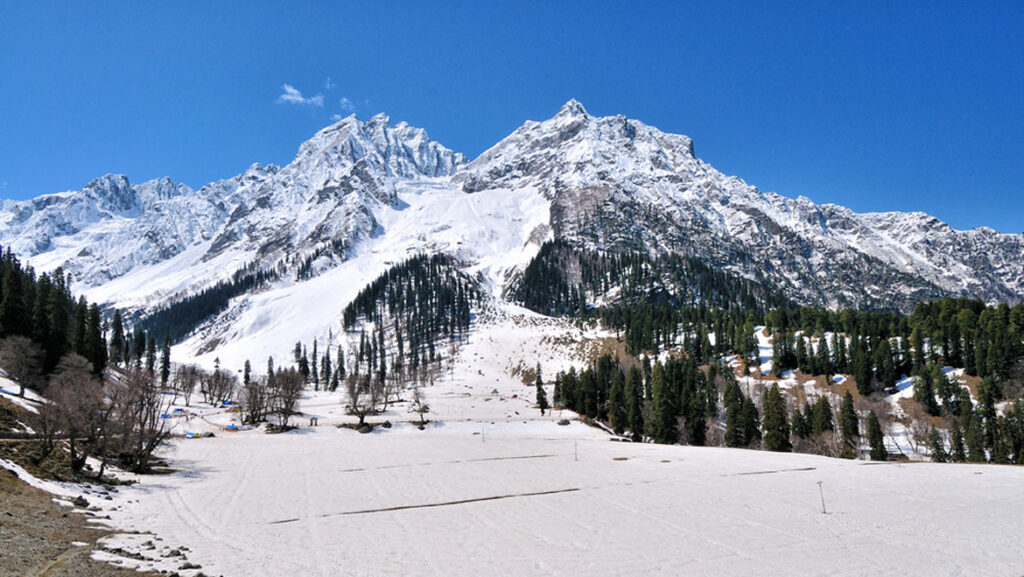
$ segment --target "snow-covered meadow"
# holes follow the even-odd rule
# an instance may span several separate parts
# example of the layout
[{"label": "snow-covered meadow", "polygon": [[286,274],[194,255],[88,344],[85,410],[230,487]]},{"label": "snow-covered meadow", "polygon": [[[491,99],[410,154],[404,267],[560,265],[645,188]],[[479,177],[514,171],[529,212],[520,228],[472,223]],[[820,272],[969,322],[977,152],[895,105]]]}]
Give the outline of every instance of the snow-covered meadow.
[{"label": "snow-covered meadow", "polygon": [[[795,574],[818,575],[1013,575],[1024,570],[1019,551],[1019,517],[1024,508],[1024,470],[1012,467],[920,464],[878,464],[794,454],[611,442],[604,433],[577,423],[563,427],[549,421],[437,423],[421,431],[407,424],[369,434],[323,426],[274,436],[252,431],[176,443],[170,457],[180,473],[148,478],[117,495],[111,513],[114,526],[145,533],[119,537],[113,542],[159,559],[151,566],[176,570],[182,560],[160,556],[173,548],[188,547],[188,558],[209,575],[542,575]],[[148,552],[137,547],[156,535],[158,548]],[[822,513],[820,481],[827,513]]]}]

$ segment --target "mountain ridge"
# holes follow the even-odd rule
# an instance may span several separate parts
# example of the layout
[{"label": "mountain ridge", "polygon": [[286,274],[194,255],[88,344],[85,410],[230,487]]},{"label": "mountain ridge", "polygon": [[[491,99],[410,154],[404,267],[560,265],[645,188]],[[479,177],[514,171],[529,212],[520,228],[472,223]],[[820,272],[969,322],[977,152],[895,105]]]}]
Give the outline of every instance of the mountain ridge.
[{"label": "mountain ridge", "polygon": [[[274,270],[284,288],[351,263],[343,282],[364,285],[385,265],[418,252],[447,252],[486,277],[497,299],[546,240],[559,239],[589,250],[683,255],[700,259],[708,265],[772,287],[803,304],[909,310],[916,302],[948,296],[979,298],[991,302],[1020,302],[1024,287],[1024,237],[981,227],[962,232],[923,212],[856,213],[845,207],[762,191],[737,177],[723,174],[696,156],[692,140],[622,116],[592,117],[578,100],[570,100],[548,121],[528,121],[472,161],[430,139],[425,131],[380,114],[363,121],[352,115],[326,127],[298,147],[295,158],[284,166],[254,164],[241,174],[193,189],[164,178],[133,185],[123,175],[105,175],[77,191],[57,193],[7,205],[0,213],[0,241],[42,272],[61,267],[73,275],[75,290],[106,306],[139,311],[156,308],[229,278],[240,269]],[[336,318],[345,302],[324,304],[322,314]],[[369,263],[366,255],[387,253],[382,263]]]}]

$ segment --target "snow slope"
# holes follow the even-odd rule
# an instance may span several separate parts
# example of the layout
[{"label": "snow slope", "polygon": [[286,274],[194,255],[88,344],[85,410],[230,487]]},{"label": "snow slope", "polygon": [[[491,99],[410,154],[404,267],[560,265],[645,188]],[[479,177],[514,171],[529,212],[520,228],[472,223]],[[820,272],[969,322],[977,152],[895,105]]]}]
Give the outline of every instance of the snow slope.
[{"label": "snow slope", "polygon": [[468,272],[479,275],[498,300],[507,275],[529,262],[548,235],[545,223],[549,203],[529,190],[491,190],[468,196],[442,181],[421,181],[396,188],[394,204],[377,206],[372,217],[385,232],[364,240],[342,261],[309,280],[298,282],[290,279],[276,284],[268,290],[238,298],[221,318],[223,322],[211,323],[174,349],[174,358],[194,358],[209,365],[216,356],[226,366],[240,368],[247,358],[260,365],[269,356],[278,355],[279,360],[296,342],[310,343],[315,337],[323,345],[335,346],[343,341],[341,311],[365,285],[394,265],[419,253],[447,252],[466,264]]}]

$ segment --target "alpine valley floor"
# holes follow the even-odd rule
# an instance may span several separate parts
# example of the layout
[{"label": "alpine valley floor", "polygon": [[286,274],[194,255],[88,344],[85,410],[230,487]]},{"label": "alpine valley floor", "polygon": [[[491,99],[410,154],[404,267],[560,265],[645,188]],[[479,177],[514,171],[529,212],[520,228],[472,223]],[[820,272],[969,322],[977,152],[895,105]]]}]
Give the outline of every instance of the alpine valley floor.
[{"label": "alpine valley floor", "polygon": [[[1024,508],[1024,470],[1011,467],[926,464],[877,464],[794,454],[610,442],[603,434],[578,423],[561,427],[552,422],[435,424],[422,431],[408,424],[368,435],[327,426],[272,436],[254,431],[177,443],[171,460],[182,473],[146,479],[116,497],[111,514],[116,527],[145,532],[117,537],[109,544],[130,549],[158,534],[167,546],[188,546],[190,558],[208,575],[574,575],[1018,575],[1024,570],[1020,553],[1019,517]],[[818,482],[823,486],[827,514],[823,514]],[[141,566],[161,569],[160,562]]]},{"label": "alpine valley floor", "polygon": [[[601,331],[528,314],[517,320],[479,324],[445,373],[423,390],[432,422],[419,431],[408,402],[412,394],[368,421],[394,423],[365,435],[336,425],[355,421],[344,413],[342,392],[307,391],[300,402],[299,430],[269,435],[262,428],[232,431],[241,414],[197,402],[172,418],[176,438],[163,453],[174,473],[134,477],[139,482],[97,500],[94,520],[120,533],[100,540],[92,558],[149,570],[234,577],[293,575],[317,576],[624,575],[1023,575],[1019,524],[1024,507],[1024,468],[1013,466],[851,461],[799,454],[617,442],[605,431],[580,423],[570,411],[541,414],[534,405],[535,387],[523,384],[522,373],[533,367],[521,359],[547,359],[541,370],[550,381],[556,370],[593,355],[581,342],[603,347]],[[69,499],[82,489],[36,483]]]}]

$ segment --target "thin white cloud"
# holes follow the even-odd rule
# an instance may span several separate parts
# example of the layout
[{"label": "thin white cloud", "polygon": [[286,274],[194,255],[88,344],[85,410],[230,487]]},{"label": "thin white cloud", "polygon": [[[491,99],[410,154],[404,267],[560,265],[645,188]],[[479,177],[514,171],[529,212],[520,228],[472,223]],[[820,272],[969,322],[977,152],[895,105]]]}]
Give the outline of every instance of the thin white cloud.
[{"label": "thin white cloud", "polygon": [[343,119],[343,117],[339,114],[334,114],[330,117],[333,122],[337,122]]},{"label": "thin white cloud", "polygon": [[349,112],[354,112],[356,109],[356,105],[352,101],[345,97],[340,98],[340,105],[342,109]]},{"label": "thin white cloud", "polygon": [[324,96],[319,94],[305,98],[299,90],[288,84],[282,85],[283,93],[277,99],[277,103],[322,107],[324,104]]},{"label": "thin white cloud", "polygon": [[325,91],[331,91],[336,85],[332,80],[329,76],[325,79],[323,87]]}]

